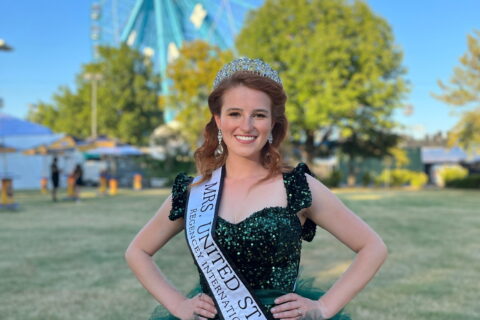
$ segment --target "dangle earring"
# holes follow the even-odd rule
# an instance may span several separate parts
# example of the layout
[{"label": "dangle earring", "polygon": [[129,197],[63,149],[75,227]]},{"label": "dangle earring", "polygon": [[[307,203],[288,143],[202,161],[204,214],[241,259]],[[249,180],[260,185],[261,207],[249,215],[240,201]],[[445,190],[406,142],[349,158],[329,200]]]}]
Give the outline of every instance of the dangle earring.
[{"label": "dangle earring", "polygon": [[223,137],[222,133],[220,129],[218,129],[218,136],[217,134],[218,141],[218,145],[216,149],[215,148],[215,153],[214,153],[216,157],[218,157],[222,155],[224,151],[223,149],[222,142]]},{"label": "dangle earring", "polygon": [[270,145],[271,144],[273,143],[273,137],[271,131],[267,139]]}]

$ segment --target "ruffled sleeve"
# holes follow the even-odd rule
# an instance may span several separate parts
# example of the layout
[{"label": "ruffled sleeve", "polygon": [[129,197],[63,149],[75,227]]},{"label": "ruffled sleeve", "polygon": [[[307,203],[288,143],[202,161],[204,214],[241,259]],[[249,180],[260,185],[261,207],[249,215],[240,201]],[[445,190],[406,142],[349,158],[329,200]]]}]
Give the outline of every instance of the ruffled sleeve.
[{"label": "ruffled sleeve", "polygon": [[188,199],[188,187],[192,181],[193,178],[183,173],[181,173],[176,176],[172,189],[172,208],[170,212],[169,219],[173,221],[179,218],[183,218],[185,211]]},{"label": "ruffled sleeve", "polygon": [[[291,214],[295,214],[299,211],[305,208],[309,208],[312,204],[312,197],[305,174],[313,175],[305,163],[300,163],[290,173],[285,174],[286,183],[288,194],[288,209]],[[307,219],[303,226],[302,233],[302,239],[309,242],[313,240],[316,230],[316,224],[308,218]]]}]

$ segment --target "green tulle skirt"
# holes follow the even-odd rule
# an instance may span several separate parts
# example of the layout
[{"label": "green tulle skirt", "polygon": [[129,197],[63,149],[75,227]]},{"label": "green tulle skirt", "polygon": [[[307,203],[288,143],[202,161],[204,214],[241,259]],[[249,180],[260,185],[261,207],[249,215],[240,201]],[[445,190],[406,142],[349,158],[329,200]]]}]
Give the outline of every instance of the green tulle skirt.
[{"label": "green tulle skirt", "polygon": [[[317,288],[313,287],[313,279],[298,280],[297,283],[296,288],[294,292],[300,296],[314,300],[318,300],[325,292]],[[259,298],[260,302],[269,310],[275,305],[274,300],[280,296],[287,294],[289,292],[277,290],[263,289],[258,290],[254,290],[255,295]],[[163,306],[160,305],[156,307],[149,320],[179,320],[168,312]],[[352,320],[349,316],[345,314],[341,311],[330,319],[337,320]],[[187,297],[190,298],[202,292],[200,285],[198,284],[195,288],[188,293]],[[214,319],[219,319],[218,316]]]}]

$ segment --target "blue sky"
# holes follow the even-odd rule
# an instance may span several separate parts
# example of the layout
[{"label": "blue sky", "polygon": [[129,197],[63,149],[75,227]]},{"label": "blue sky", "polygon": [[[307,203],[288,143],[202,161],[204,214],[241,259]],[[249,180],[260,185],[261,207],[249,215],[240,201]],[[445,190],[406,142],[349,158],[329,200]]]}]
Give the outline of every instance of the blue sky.
[{"label": "blue sky", "polygon": [[[5,101],[2,112],[23,118],[27,115],[28,105],[43,101],[48,102],[59,86],[66,85],[73,88],[76,74],[80,71],[80,65],[91,60],[90,23],[89,17],[91,2],[87,0],[73,1],[49,0],[45,1],[23,0],[1,0],[0,5],[0,37],[16,49],[10,52],[0,51],[0,96]],[[396,0],[367,0],[373,11],[387,20],[392,27],[397,44],[404,50],[404,64],[408,70],[407,77],[413,88],[404,103],[413,105],[414,113],[407,117],[401,112],[396,113],[395,118],[417,136],[442,130],[446,131],[454,125],[458,118],[453,108],[432,98],[430,92],[439,92],[436,83],[437,79],[448,80],[461,55],[466,52],[466,37],[475,29],[480,30],[480,0]]]}]

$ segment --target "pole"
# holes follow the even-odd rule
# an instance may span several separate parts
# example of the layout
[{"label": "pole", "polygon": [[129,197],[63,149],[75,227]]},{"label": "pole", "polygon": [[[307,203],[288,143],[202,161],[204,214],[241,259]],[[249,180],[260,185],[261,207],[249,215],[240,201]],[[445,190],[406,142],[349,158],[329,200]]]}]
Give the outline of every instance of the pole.
[{"label": "pole", "polygon": [[93,77],[92,82],[92,102],[91,100],[92,108],[91,128],[92,136],[93,138],[97,138],[97,77]]},{"label": "pole", "polygon": [[[6,153],[2,153],[3,167],[3,177],[6,178],[7,178],[7,164]],[[2,146],[6,147],[5,146],[5,142],[4,137],[2,134],[1,142]]]},{"label": "pole", "polygon": [[88,81],[91,81],[91,132],[92,138],[97,138],[97,96],[98,82],[102,80],[102,74],[98,73],[87,73],[85,74],[84,75],[84,79]]}]

